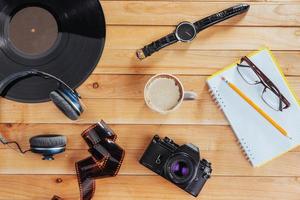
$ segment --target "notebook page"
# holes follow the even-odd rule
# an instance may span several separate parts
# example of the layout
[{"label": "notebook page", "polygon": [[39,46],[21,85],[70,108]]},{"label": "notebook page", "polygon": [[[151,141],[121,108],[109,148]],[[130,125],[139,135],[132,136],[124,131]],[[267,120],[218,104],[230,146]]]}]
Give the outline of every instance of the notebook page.
[{"label": "notebook page", "polygon": [[246,94],[270,116],[287,131],[290,137],[291,137],[299,143],[300,141],[300,131],[299,133],[300,124],[298,123],[300,119],[300,109],[299,105],[297,101],[289,89],[287,85],[278,68],[274,62],[268,50],[264,50],[259,53],[255,55],[250,58],[260,69],[263,73],[267,75],[270,80],[274,83],[283,95],[287,98],[291,105],[288,109],[284,109],[283,112],[277,111],[274,110],[264,103],[261,97],[263,87],[262,85],[256,86],[250,86],[242,79],[241,79],[239,75],[236,76],[234,84],[235,84]]},{"label": "notebook page", "polygon": [[[263,88],[262,86],[253,86],[249,85],[242,79],[235,66],[216,76],[208,80],[208,84],[213,93],[223,110],[244,150],[253,166],[258,166],[280,155],[299,145],[300,135],[297,130],[300,130],[300,111],[299,106],[294,97],[287,87],[285,82],[272,59],[267,50],[264,50],[250,58],[273,82],[290,102],[291,103],[291,107],[283,112],[275,111],[265,104],[261,98],[261,95]],[[289,136],[293,138],[292,140],[282,135],[279,131],[248,104],[225,83],[221,79],[222,76],[226,77],[229,81],[233,83],[269,115],[288,132]]]}]

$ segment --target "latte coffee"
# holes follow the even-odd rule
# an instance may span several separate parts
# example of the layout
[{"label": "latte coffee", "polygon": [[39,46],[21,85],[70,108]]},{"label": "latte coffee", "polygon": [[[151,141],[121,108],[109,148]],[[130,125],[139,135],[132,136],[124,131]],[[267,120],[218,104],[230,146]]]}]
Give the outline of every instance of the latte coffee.
[{"label": "latte coffee", "polygon": [[[183,86],[179,80],[174,76],[166,74],[158,74],[150,79],[146,85],[145,88],[144,95],[146,103],[151,109],[157,112],[164,114],[168,113],[174,110],[181,105],[182,102],[184,98],[185,94]],[[192,94],[192,96],[196,96],[194,95]]]},{"label": "latte coffee", "polygon": [[152,81],[152,82],[148,87],[147,94],[147,98],[150,104],[156,109],[162,111],[168,111],[173,109],[180,102],[182,94],[181,93],[180,88],[174,79],[169,78],[165,77],[161,77]]}]

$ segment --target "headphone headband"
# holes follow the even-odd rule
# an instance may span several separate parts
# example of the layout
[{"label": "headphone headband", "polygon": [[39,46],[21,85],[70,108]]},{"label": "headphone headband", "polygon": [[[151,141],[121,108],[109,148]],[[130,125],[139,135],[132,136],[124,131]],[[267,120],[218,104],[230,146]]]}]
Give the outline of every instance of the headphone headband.
[{"label": "headphone headband", "polygon": [[79,94],[64,82],[58,78],[52,75],[41,71],[35,70],[27,70],[29,71],[24,71],[15,73],[10,75],[4,79],[0,82],[0,96],[2,96],[5,89],[7,89],[11,83],[20,79],[30,76],[38,76],[42,77],[46,79],[50,78],[58,82],[63,85],[69,89],[75,94],[79,97],[80,97]]}]

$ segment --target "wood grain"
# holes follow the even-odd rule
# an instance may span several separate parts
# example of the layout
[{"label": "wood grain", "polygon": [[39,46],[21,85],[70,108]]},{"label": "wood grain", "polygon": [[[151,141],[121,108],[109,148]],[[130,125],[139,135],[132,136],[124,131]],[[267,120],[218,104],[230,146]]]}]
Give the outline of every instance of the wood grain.
[{"label": "wood grain", "polygon": [[[148,108],[143,99],[84,99],[85,106],[88,108],[83,114],[80,119],[73,123],[81,124],[98,122],[99,120],[104,119],[109,123],[118,124],[165,124],[216,125],[228,125],[228,122],[225,118],[222,112],[212,100],[205,100],[189,101],[183,102],[182,106],[175,112],[167,115],[162,115],[152,111]],[[65,115],[58,111],[56,107],[51,102],[38,104],[22,104],[2,99],[0,100],[1,106],[0,111],[7,114],[0,114],[0,123],[71,123],[71,121],[65,117]],[[183,116],[189,116],[188,118]]]},{"label": "wood grain", "polygon": [[[125,99],[140,100],[144,99],[144,87],[147,82],[153,75],[92,75],[78,90],[78,91],[84,99],[98,99]],[[208,87],[206,83],[208,76],[192,76],[181,75],[177,76],[184,86],[186,90],[190,90],[196,92],[198,95],[198,100],[211,100],[212,98],[208,90]],[[290,76],[292,77],[286,77],[291,87],[295,92],[297,96],[300,96],[300,82],[299,77]],[[87,110],[89,109],[87,106]]]},{"label": "wood grain", "polygon": [[[127,150],[144,149],[148,144],[154,134],[158,134],[162,137],[167,136],[174,139],[179,144],[190,143],[192,138],[194,144],[199,146],[201,150],[210,151],[226,151],[239,152],[240,150],[235,137],[230,127],[231,126],[183,125],[114,125],[110,124],[111,127],[118,136],[118,144]],[[68,149],[73,150],[88,149],[80,134],[92,124],[0,124],[1,134],[10,140],[15,140],[19,142],[23,148],[29,148],[28,144],[29,138],[39,134],[56,133],[66,135],[68,139]],[[300,147],[293,150],[294,151],[300,152]],[[0,144],[0,148],[6,148],[8,147]]]},{"label": "wood grain", "polygon": [[[227,125],[228,123],[225,119],[221,111],[217,107],[215,103],[210,100],[203,100],[184,102],[182,106],[174,113],[167,115],[161,115],[150,110],[145,104],[143,99],[83,99],[84,102],[87,108],[80,119],[73,123],[91,123],[99,121],[101,119],[105,119],[108,123],[121,124],[208,124]],[[1,99],[0,102],[1,106],[0,110],[1,112],[0,119],[1,123],[70,123],[72,122],[63,115],[51,102],[38,104],[24,104],[12,102],[7,100]],[[188,118],[182,116],[189,116]]]},{"label": "wood grain", "polygon": [[[226,125],[228,124],[223,115],[217,108],[214,102],[212,102],[205,82],[208,77],[200,76],[179,76],[187,90],[195,91],[199,96],[198,101],[188,102],[184,102],[181,108],[176,112],[169,115],[162,115],[152,112],[145,104],[143,98],[143,88],[150,76],[146,75],[93,75],[79,90],[86,99],[83,100],[86,106],[86,111],[77,123],[87,123],[96,122],[102,118],[106,119],[109,123],[125,123],[152,124],[150,123],[171,124],[179,123],[186,124],[211,124]],[[5,123],[45,123],[49,122],[58,123],[67,123],[71,122],[62,115],[55,107],[52,103],[34,104],[23,104],[1,99],[1,111],[6,114],[0,114],[0,122]],[[297,95],[300,95],[299,78],[295,77],[289,77],[288,79],[291,84],[291,88],[295,90]],[[188,118],[182,118],[186,115],[192,115]],[[121,87],[114,87],[118,85]]]},{"label": "wood grain", "polygon": [[[213,163],[214,174],[220,176],[300,176],[299,164],[300,160],[300,149],[298,148],[262,167],[253,169],[244,156],[229,126],[184,126],[134,125],[112,125],[113,130],[119,135],[117,143],[126,149],[126,153],[125,160],[120,173],[124,175],[150,175],[154,173],[146,169],[139,164],[138,161],[149,143],[154,134],[158,134],[162,137],[167,136],[175,140],[176,143],[183,144],[191,142],[191,137],[194,144],[200,147],[201,153],[201,157],[207,159]],[[68,139],[68,150],[63,154],[56,156],[56,160],[51,162],[43,161],[40,156],[33,154],[22,155],[10,149],[6,146],[0,146],[7,149],[0,149],[0,154],[3,161],[0,164],[0,174],[74,174],[74,163],[88,156],[87,146],[79,134],[88,127],[88,124],[82,125],[58,124],[26,124],[14,125],[0,125],[4,135],[7,139],[20,141],[21,146],[25,149],[28,148],[28,142],[29,138],[37,134],[46,133],[55,133],[59,130],[61,130],[60,134],[66,135]]]},{"label": "wood grain", "polygon": [[[298,189],[300,185],[300,179],[297,177],[284,177],[280,178],[268,177],[213,177],[205,186],[199,197],[202,200],[251,200],[255,199],[272,200],[280,200],[285,199],[294,200],[298,200],[300,194]],[[95,199],[105,199],[109,200],[128,199],[165,199],[169,200],[178,199],[182,199],[193,200],[194,198],[170,183],[158,176],[152,176],[148,177],[140,176],[135,177],[129,176],[117,176],[119,177],[97,180]],[[58,195],[67,200],[79,199],[79,191],[75,176],[65,176],[55,175],[51,176],[35,175],[24,175],[12,176],[2,175],[0,184],[1,190],[5,196],[1,195],[0,200],[6,200],[10,199],[19,200],[30,200],[32,199],[47,200],[51,199],[54,194]],[[58,178],[62,179],[62,183],[56,183]]]},{"label": "wood grain", "polygon": [[[153,74],[165,72],[166,73],[192,75],[210,75],[216,72],[238,60],[243,56],[247,55],[252,51],[216,51],[194,50],[163,50],[142,61],[138,60],[135,55],[135,50],[117,49],[105,49],[102,58],[93,74]],[[300,75],[300,66],[298,62],[300,59],[300,51],[273,51],[274,54],[278,61],[281,65],[285,74],[288,75]]]},{"label": "wood grain", "polygon": [[[92,75],[78,90],[83,98],[91,99],[95,98],[108,99],[144,99],[144,87],[147,82],[153,75]],[[195,75],[191,76],[183,75],[185,76],[179,75],[181,76],[177,76],[183,84],[186,90],[192,90],[198,94],[198,99],[203,100],[210,100],[212,99],[208,91],[208,87],[206,83],[208,76]],[[300,81],[299,77],[292,76],[287,78],[289,83],[291,87],[295,92],[297,96],[300,96]]]},{"label": "wood grain", "polygon": [[[154,134],[158,134],[162,137],[167,136],[174,139],[177,143],[181,144],[190,142],[192,137],[194,143],[200,146],[201,150],[218,151],[234,151],[236,152],[240,150],[237,144],[234,136],[229,126],[201,126],[195,125],[191,126],[187,125],[164,125],[166,126],[158,125],[110,125],[113,130],[115,131],[118,136],[118,144],[119,144],[126,149],[141,149],[145,148]],[[80,134],[92,124],[1,124],[0,129],[3,136],[10,140],[15,140],[19,142],[23,148],[29,148],[28,144],[29,138],[39,134],[56,133],[66,135],[68,139],[68,149],[73,150],[84,149],[88,148]],[[0,144],[0,148],[6,148],[8,147]]]},{"label": "wood grain", "polygon": [[[296,27],[257,27],[253,28],[249,27],[230,27],[226,26],[224,27],[213,27],[198,34],[197,38],[191,43],[180,43],[167,47],[167,49],[182,49],[205,50],[256,50],[262,46],[267,46],[274,50],[300,50],[300,28]],[[168,34],[174,30],[174,27],[164,26],[107,26],[107,38],[106,49],[138,49]],[[181,54],[184,56],[185,52]]]},{"label": "wood grain", "polygon": [[[105,13],[109,13],[106,18],[108,24],[111,25],[175,25],[182,21],[187,21],[194,22],[235,5],[233,2],[228,3],[200,2],[180,2],[168,1],[162,2],[152,1],[140,3],[139,1],[104,1],[102,4]],[[240,16],[237,16],[220,24],[220,25],[241,26],[299,26],[300,20],[299,16],[300,12],[300,2],[290,3],[275,2],[267,4],[250,2],[250,8],[247,13]]]},{"label": "wood grain", "polygon": [[[300,171],[299,167],[300,161],[300,152],[290,152],[277,159],[276,159],[260,168],[253,168],[246,159],[240,149],[236,151],[207,151],[202,149],[201,156],[213,163],[212,167],[215,175],[220,176],[273,176],[271,177],[280,176],[300,176]],[[29,153],[26,155],[22,155],[10,149],[2,149],[0,150],[2,161],[0,165],[0,174],[75,174],[75,162],[83,159],[89,156],[88,151],[86,150],[69,150],[62,154],[55,156],[55,161],[44,161],[41,156]],[[138,162],[146,147],[146,146],[142,149],[126,149],[126,155],[123,166],[120,171],[120,174],[125,175],[134,175],[138,176],[143,175],[153,175],[154,173],[141,165]]]},{"label": "wood grain", "polygon": [[[107,38],[104,53],[93,74],[78,90],[82,95],[87,108],[81,119],[74,123],[70,121],[54,107],[53,103],[31,104],[23,104],[0,99],[0,131],[7,139],[19,141],[23,148],[28,148],[28,139],[36,134],[57,133],[66,135],[68,139],[68,150],[63,154],[56,156],[56,160],[51,162],[42,161],[40,156],[30,153],[24,156],[1,144],[0,149],[0,200],[49,200],[55,194],[67,200],[79,200],[79,190],[74,170],[74,163],[88,156],[87,146],[79,134],[90,125],[102,119],[109,123],[119,137],[117,141],[126,151],[125,160],[118,177],[98,180],[95,199],[117,200],[121,199],[128,200],[158,199],[165,200],[178,199],[182,200],[195,199],[139,164],[138,160],[154,134],[171,137],[179,144],[192,142],[201,148],[201,156],[213,162],[213,178],[209,180],[198,199],[207,200],[299,200],[300,172],[300,146],[260,168],[252,168],[239,147],[232,131],[222,113],[212,101],[205,83],[207,77],[254,50],[267,46],[273,51],[296,94],[300,95],[299,79],[300,75],[300,0],[151,0],[101,0],[107,23]],[[140,62],[135,56],[136,50],[174,30],[174,25],[183,20],[194,21],[241,2],[246,2],[252,5],[248,13],[229,20],[202,32],[191,44],[177,44],[167,48]],[[143,100],[143,87],[147,80],[154,74],[163,72],[177,74],[186,89],[196,91],[199,95],[198,101],[187,102],[174,114],[164,116],[151,112],[146,106]],[[56,181],[60,177],[63,182]]]}]

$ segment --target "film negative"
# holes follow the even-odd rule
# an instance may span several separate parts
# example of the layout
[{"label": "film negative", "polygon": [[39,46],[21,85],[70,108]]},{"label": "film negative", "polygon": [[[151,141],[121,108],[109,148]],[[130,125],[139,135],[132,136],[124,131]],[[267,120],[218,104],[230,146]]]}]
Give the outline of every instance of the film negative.
[{"label": "film negative", "polygon": [[[0,0],[0,39],[1,43],[0,60],[0,80],[14,73],[26,70],[35,69],[51,74],[61,79],[74,89],[81,85],[88,77],[97,65],[103,51],[105,40],[106,30],[104,14],[101,6],[99,0]],[[29,77],[19,81],[11,86],[5,95],[6,98],[20,102],[33,103],[44,102],[49,100],[49,93],[57,88],[57,82],[50,80],[46,80],[40,77]]]}]

